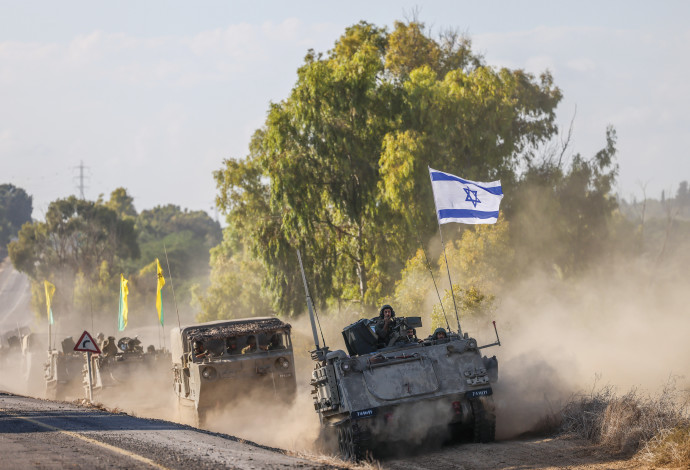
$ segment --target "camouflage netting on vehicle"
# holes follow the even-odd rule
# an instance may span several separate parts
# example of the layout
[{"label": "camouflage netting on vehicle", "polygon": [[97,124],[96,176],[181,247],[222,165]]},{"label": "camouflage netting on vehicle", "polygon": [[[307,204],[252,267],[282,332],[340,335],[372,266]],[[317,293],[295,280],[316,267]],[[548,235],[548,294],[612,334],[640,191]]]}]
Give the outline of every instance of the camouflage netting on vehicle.
[{"label": "camouflage netting on vehicle", "polygon": [[241,336],[250,334],[267,333],[273,332],[279,330],[291,330],[291,325],[276,318],[270,318],[268,319],[247,320],[235,323],[189,330],[187,334],[189,339],[193,341],[213,339],[216,338],[224,338],[232,336]]}]

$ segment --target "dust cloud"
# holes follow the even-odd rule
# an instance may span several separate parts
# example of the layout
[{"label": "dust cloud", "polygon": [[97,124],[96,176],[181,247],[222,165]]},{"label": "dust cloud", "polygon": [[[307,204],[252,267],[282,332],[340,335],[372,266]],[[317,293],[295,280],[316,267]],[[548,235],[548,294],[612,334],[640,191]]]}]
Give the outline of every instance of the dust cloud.
[{"label": "dust cloud", "polygon": [[[484,355],[497,355],[499,362],[499,381],[493,388],[497,410],[497,439],[508,439],[533,431],[546,419],[556,413],[577,393],[586,393],[596,386],[612,385],[623,393],[633,387],[651,393],[660,390],[672,379],[682,388],[690,387],[690,342],[687,338],[690,327],[690,291],[687,273],[687,256],[680,256],[660,263],[652,258],[618,259],[606,258],[587,272],[566,280],[553,273],[532,273],[496,292],[497,308],[492,317],[463,321],[463,329],[481,345],[496,341],[491,320],[496,320],[502,346],[482,349]],[[309,353],[314,344],[307,315],[291,319],[298,386],[295,400],[288,404],[271,397],[258,398],[247,391],[234,390],[232,404],[208,417],[207,428],[266,445],[296,451],[318,451],[315,445],[320,429],[318,416],[313,407],[309,383],[313,366]],[[94,398],[105,406],[144,417],[178,420],[169,365],[159,365],[166,368],[167,378],[153,383],[149,374],[132,375],[130,382]],[[36,333],[37,350],[28,355],[5,358],[0,389],[40,397],[44,396],[43,366],[48,334]],[[320,314],[323,336],[331,350],[344,349],[341,328],[361,318],[355,307]],[[138,325],[127,330],[127,336],[138,336],[144,345],[169,346],[169,325],[163,335],[159,327]],[[420,339],[431,333],[430,310],[437,293],[430,291],[428,312],[406,312],[404,306],[394,306],[400,315],[422,315],[425,325],[417,331]],[[69,335],[76,339],[90,319],[81,317],[53,332],[54,340]],[[435,414],[421,406],[412,411],[404,428],[421,430],[425,418]]]},{"label": "dust cloud", "polygon": [[500,294],[501,303],[496,315],[503,346],[495,350],[500,364],[499,381],[494,390],[497,407],[497,438],[509,438],[530,431],[551,414],[558,411],[575,394],[588,392],[597,387],[610,385],[622,393],[634,388],[647,393],[657,393],[671,381],[682,387],[687,387],[690,370],[690,343],[686,340],[690,327],[690,293],[685,265],[678,259],[660,266],[650,259],[610,261],[576,278],[564,281],[553,276],[539,275],[530,276]]}]

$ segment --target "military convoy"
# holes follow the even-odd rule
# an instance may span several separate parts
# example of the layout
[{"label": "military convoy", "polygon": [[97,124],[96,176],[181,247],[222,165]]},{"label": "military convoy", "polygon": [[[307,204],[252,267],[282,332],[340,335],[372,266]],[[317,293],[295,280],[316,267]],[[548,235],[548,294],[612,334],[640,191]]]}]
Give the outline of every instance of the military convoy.
[{"label": "military convoy", "polygon": [[248,394],[257,399],[263,394],[288,402],[295,398],[296,382],[293,349],[290,335],[291,325],[270,316],[244,319],[208,322],[171,330],[171,343],[173,374],[173,384],[181,420],[199,426],[204,426],[209,412]]},{"label": "military convoy", "polygon": [[[496,421],[492,385],[499,378],[497,357],[482,356],[481,349],[500,344],[497,332],[495,343],[481,346],[457,325],[457,332],[443,329],[424,339],[417,339],[416,330],[422,326],[421,317],[395,318],[391,306],[384,319],[384,308],[378,318],[360,320],[345,327],[342,332],[345,350],[332,350],[319,344],[312,302],[300,256],[300,261],[315,348],[311,353],[314,365],[310,381],[313,404],[319,419],[323,442],[338,444],[335,448],[344,459],[355,461],[378,454],[380,449],[392,444],[421,442],[430,437],[436,441],[469,437],[476,442],[494,441]],[[94,395],[98,397],[119,386],[132,387],[134,380],[170,382],[171,375],[180,421],[204,427],[210,413],[242,397],[250,397],[254,403],[261,403],[264,397],[289,403],[295,398],[297,386],[290,325],[272,316],[210,322],[175,328],[171,332],[171,352],[150,347],[145,352],[137,338],[121,338],[116,344],[112,336],[101,343],[102,354],[92,356],[90,376]],[[61,344],[61,351],[50,350],[45,368],[46,396],[55,400],[84,395],[82,387],[88,385],[89,373],[83,354],[73,352],[74,341],[68,337]],[[8,339],[5,351],[14,351],[19,348]]]}]

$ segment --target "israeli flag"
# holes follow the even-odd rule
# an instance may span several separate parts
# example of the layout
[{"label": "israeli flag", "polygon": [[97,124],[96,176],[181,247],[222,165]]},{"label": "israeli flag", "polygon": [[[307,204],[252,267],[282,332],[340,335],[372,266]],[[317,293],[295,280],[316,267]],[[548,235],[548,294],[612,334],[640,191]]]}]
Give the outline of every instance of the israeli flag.
[{"label": "israeli flag", "polygon": [[454,175],[429,168],[432,188],[439,224],[452,222],[470,224],[491,224],[496,223],[499,213],[499,207],[503,194],[500,180],[487,183],[466,180]]}]

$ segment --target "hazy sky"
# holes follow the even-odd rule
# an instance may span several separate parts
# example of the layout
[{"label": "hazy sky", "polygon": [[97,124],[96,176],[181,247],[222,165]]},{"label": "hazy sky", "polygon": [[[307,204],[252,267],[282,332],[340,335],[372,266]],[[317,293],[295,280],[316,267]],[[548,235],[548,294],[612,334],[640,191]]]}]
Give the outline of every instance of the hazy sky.
[{"label": "hazy sky", "polygon": [[[77,193],[78,164],[85,162],[85,196],[91,200],[122,185],[130,191],[138,211],[167,203],[213,212],[215,189],[212,172],[221,168],[223,159],[244,157],[251,134],[263,123],[269,104],[286,98],[308,48],[326,52],[347,26],[362,20],[389,27],[417,7],[420,17],[434,32],[453,27],[468,34],[490,65],[522,68],[537,74],[548,68],[565,96],[558,110],[558,122],[566,128],[577,108],[572,149],[588,157],[604,145],[606,124],[613,124],[619,133],[619,194],[641,198],[643,184],[649,196],[658,198],[662,190],[675,193],[678,182],[690,179],[690,79],[690,2],[490,1],[272,1],[254,2],[210,1],[62,1],[0,0],[0,183],[10,182],[27,190],[34,198],[34,218],[43,218],[49,201]],[[461,174],[462,168],[442,169]]]}]

